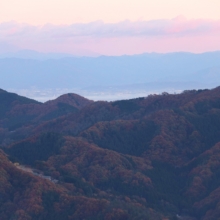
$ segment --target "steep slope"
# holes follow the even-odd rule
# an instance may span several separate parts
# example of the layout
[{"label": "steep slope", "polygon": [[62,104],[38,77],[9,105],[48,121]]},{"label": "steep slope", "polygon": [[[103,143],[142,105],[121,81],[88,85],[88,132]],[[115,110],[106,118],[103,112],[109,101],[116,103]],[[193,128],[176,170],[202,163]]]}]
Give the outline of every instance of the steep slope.
[{"label": "steep slope", "polygon": [[[163,214],[150,208],[153,205],[147,205],[146,200],[138,196],[144,193],[149,195],[152,188],[150,179],[143,174],[143,170],[152,168],[148,161],[141,163],[138,158],[125,157],[113,152],[100,149],[81,140],[70,137],[66,137],[65,145],[60,149],[60,153],[49,158],[48,162],[36,161],[36,168],[48,175],[60,180],[57,184],[43,178],[21,170],[11,163],[2,152],[0,152],[1,186],[0,185],[1,201],[0,213],[3,220],[12,218],[23,219],[83,219],[105,219],[109,220],[118,219],[154,219],[158,220],[163,218]],[[32,145],[28,146],[33,149],[36,140],[27,140],[26,143],[30,141]],[[134,165],[138,167],[135,173],[131,169]],[[141,189],[133,189],[138,184],[140,184]],[[18,158],[22,155],[14,153]],[[129,191],[130,198],[126,196]],[[125,193],[120,193],[122,188]],[[15,147],[20,147],[17,143]],[[29,151],[29,156],[33,153]],[[106,191],[110,187],[111,191]],[[126,173],[126,176],[121,174]]]},{"label": "steep slope", "polygon": [[40,104],[40,103],[34,100],[20,96],[14,93],[10,93],[4,90],[0,89],[0,119],[4,118],[6,115],[11,109],[12,108],[17,105],[34,104]]},{"label": "steep slope", "polygon": [[[57,195],[60,199],[66,192],[69,200],[73,201],[76,195],[84,198],[89,209],[82,218],[89,219],[119,219],[178,219],[177,214],[199,220],[214,220],[220,217],[218,206],[220,201],[219,159],[220,127],[220,87],[210,90],[199,90],[185,91],[181,94],[172,94],[164,93],[160,95],[151,95],[147,97],[113,102],[92,102],[73,95],[66,95],[54,101],[39,105],[42,110],[46,106],[51,106],[50,113],[61,102],[78,109],[77,111],[67,111],[60,115],[55,115],[50,119],[42,119],[44,113],[12,133],[17,136],[16,143],[12,138],[10,143],[4,149],[11,161],[20,163],[38,170],[46,175],[51,176],[59,181],[56,187],[61,187]],[[70,218],[81,219],[83,215],[78,203],[74,203],[75,210],[69,214]],[[1,137],[4,141],[13,135]],[[97,206],[93,207],[89,201],[94,201]],[[89,211],[93,209],[97,210],[93,214]],[[61,207],[59,198],[57,206]],[[67,207],[64,213],[69,212]],[[101,202],[105,206],[100,206]],[[3,186],[7,185],[6,181]]]}]

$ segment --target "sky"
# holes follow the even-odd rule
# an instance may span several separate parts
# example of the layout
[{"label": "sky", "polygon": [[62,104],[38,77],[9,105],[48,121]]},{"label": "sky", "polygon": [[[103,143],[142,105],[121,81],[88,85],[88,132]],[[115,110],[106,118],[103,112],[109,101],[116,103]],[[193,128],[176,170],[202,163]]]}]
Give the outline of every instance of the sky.
[{"label": "sky", "polygon": [[147,52],[159,52],[161,53],[183,51],[198,53],[220,50],[220,15],[219,11],[220,5],[220,0],[147,0],[42,0],[0,0],[0,53],[14,52],[25,49],[30,50],[35,50],[41,52],[58,52],[92,56],[101,55],[120,55],[127,54],[129,55]]}]

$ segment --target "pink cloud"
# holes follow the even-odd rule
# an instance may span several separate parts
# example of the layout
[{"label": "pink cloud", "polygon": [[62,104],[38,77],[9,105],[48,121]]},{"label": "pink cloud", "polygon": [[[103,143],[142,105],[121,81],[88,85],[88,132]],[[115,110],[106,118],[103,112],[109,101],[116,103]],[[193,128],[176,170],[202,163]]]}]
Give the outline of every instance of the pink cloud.
[{"label": "pink cloud", "polygon": [[182,51],[201,52],[211,50],[220,50],[220,45],[219,41],[220,37],[220,20],[206,20],[202,19],[192,20],[188,20],[183,17],[178,17],[171,20],[163,20],[141,21],[131,22],[127,20],[119,23],[103,23],[102,20],[84,24],[79,23],[70,25],[53,25],[49,24],[42,26],[34,26],[26,24],[19,24],[14,22],[4,23],[0,24],[0,42],[6,42],[15,45],[20,48],[27,49],[32,49],[44,52],[65,52],[74,53],[74,51],[85,50],[90,50],[95,51],[101,54],[111,55],[130,54],[148,52],[161,52]]}]

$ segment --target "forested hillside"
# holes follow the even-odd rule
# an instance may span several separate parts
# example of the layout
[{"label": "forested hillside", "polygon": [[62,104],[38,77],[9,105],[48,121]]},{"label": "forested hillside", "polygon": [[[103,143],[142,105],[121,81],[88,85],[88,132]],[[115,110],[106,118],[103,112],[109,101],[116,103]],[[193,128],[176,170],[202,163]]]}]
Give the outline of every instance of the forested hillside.
[{"label": "forested hillside", "polygon": [[[67,94],[46,103],[41,103],[0,90],[1,113],[0,122],[0,138],[1,142],[0,163],[1,180],[0,191],[0,216],[4,219],[102,219],[106,220],[115,219],[127,220],[134,219],[171,220],[180,219],[215,220],[220,218],[220,159],[220,87],[210,90],[191,90],[185,91],[180,94],[169,94],[165,92],[160,95],[152,95],[135,99],[110,102],[93,102],[75,94]],[[28,173],[26,169],[33,170]]]}]

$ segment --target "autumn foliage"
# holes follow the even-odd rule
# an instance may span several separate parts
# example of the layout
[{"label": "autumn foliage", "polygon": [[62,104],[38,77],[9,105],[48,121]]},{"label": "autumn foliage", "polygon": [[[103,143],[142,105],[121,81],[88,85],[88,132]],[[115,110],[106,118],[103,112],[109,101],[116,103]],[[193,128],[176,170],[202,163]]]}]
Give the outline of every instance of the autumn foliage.
[{"label": "autumn foliage", "polygon": [[[210,90],[195,90],[185,91],[180,94],[171,94],[165,93],[141,98],[111,102],[93,102],[74,94],[68,94],[43,104],[0,90],[0,97],[1,101],[0,134],[1,145],[0,158],[0,219],[18,219],[22,220],[41,219],[80,219],[128,220],[133,219],[178,219],[177,214],[181,216],[189,216],[193,219],[210,220],[219,219],[220,190],[220,87]],[[24,166],[27,170],[20,168],[18,163]]]}]

